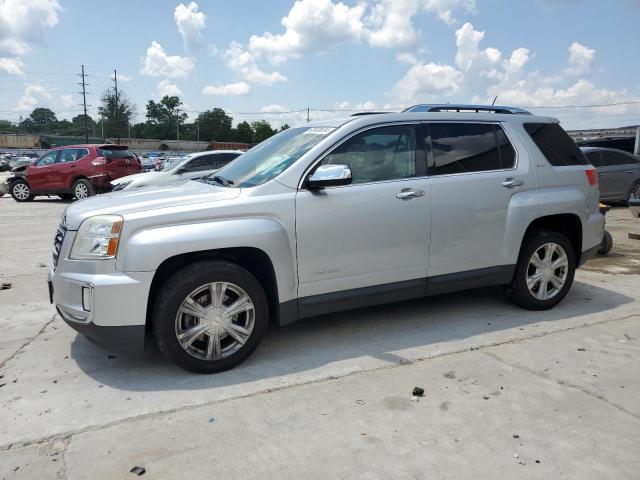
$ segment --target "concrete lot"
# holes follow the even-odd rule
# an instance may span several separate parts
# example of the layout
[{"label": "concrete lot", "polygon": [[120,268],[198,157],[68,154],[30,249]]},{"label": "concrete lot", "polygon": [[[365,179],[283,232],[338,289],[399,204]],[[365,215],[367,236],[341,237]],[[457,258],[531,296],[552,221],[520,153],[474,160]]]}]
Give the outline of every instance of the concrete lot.
[{"label": "concrete lot", "polygon": [[[285,328],[271,329],[262,345],[250,360],[234,371],[208,376],[189,374],[171,365],[154,348],[142,357],[111,356],[75,334],[55,314],[48,302],[45,279],[54,231],[66,202],[43,199],[20,205],[7,196],[0,199],[0,282],[12,282],[13,288],[0,292],[0,478],[135,478],[129,471],[135,465],[146,467],[145,478],[451,478],[519,478],[640,479],[640,242],[625,238],[629,229],[640,230],[640,224],[623,208],[613,210],[608,218],[615,244],[610,256],[595,259],[577,274],[574,287],[563,303],[551,311],[538,313],[518,309],[504,299],[500,289],[478,290],[315,318]],[[414,386],[424,387],[426,396],[414,402],[410,394]]]}]

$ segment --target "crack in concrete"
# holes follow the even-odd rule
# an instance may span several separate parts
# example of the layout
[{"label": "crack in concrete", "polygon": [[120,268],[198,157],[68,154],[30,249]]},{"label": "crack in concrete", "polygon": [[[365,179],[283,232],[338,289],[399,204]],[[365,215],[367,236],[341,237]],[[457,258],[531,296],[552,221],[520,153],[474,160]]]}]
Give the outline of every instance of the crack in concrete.
[{"label": "crack in concrete", "polygon": [[640,416],[609,400],[604,395],[600,395],[593,392],[584,387],[567,381],[553,378],[551,376],[519,364],[510,362],[501,357],[496,353],[483,350],[482,353],[505,365],[534,375],[545,380],[550,381],[560,386],[566,387],[570,389],[578,391],[598,400],[640,421]]},{"label": "crack in concrete", "polygon": [[0,363],[0,368],[4,367],[7,363],[14,359],[22,350],[28,346],[40,336],[44,333],[47,327],[55,320],[56,314],[54,314],[51,319],[46,322],[36,334],[36,335],[29,339],[18,348],[15,352]]},{"label": "crack in concrete", "polygon": [[358,371],[349,372],[338,376],[333,375],[323,378],[305,381],[298,383],[259,390],[251,393],[190,405],[175,407],[169,409],[150,412],[119,419],[99,425],[91,425],[82,428],[37,439],[0,445],[0,452],[13,448],[19,448],[35,444],[39,444],[57,439],[69,438],[70,442],[73,436],[91,432],[96,432],[126,423],[201,408],[238,400],[255,397],[280,391],[328,382],[363,374],[372,373],[404,366],[415,365],[430,360],[437,359],[474,351],[505,345],[522,343],[526,341],[571,331],[625,320],[635,317],[640,317],[640,314],[633,313],[622,317],[606,319],[563,328],[552,331],[547,331],[525,337],[509,339],[484,345],[468,347],[410,360],[402,359],[395,363]]}]

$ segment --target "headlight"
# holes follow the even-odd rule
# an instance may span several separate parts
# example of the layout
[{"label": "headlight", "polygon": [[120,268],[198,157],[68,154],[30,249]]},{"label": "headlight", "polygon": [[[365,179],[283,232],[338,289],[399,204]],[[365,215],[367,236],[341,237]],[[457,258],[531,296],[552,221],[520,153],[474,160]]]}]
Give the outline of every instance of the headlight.
[{"label": "headlight", "polygon": [[122,217],[115,215],[100,215],[86,218],[80,226],[74,240],[70,255],[71,259],[79,260],[106,259],[114,258],[116,254],[123,221]]},{"label": "headlight", "polygon": [[131,181],[126,181],[122,182],[114,184],[113,185],[112,191],[117,191],[122,190],[130,184],[131,184]]}]

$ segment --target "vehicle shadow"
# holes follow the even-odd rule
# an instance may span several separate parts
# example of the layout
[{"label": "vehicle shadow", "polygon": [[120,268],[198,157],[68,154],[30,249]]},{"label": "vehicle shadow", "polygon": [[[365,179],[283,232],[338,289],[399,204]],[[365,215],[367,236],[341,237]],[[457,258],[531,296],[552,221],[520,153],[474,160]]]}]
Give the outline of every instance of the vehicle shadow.
[{"label": "vehicle shadow", "polygon": [[457,350],[520,338],[525,334],[511,330],[533,328],[536,335],[546,332],[545,324],[580,316],[602,313],[634,300],[629,297],[608,289],[576,281],[571,291],[561,304],[549,311],[537,312],[523,310],[509,303],[500,288],[486,288],[310,318],[288,326],[271,328],[257,351],[244,363],[230,371],[212,375],[191,374],[180,369],[159,353],[152,340],[144,356],[108,358],[108,353],[93,345],[81,335],[77,335],[71,346],[71,356],[85,373],[102,384],[128,391],[157,391],[211,389],[302,373],[311,379],[325,378],[330,374],[322,369],[332,364],[332,371],[353,371],[387,362],[398,365],[417,357],[424,358]]}]

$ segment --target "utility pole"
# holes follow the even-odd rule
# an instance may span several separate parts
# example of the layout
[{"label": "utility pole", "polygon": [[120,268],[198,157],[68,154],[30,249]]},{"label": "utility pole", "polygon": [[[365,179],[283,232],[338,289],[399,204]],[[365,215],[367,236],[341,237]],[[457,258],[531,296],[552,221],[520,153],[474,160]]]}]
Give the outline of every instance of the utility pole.
[{"label": "utility pole", "polygon": [[310,122],[310,109],[308,106],[307,111],[307,117],[306,119],[307,123]]},{"label": "utility pole", "polygon": [[179,108],[177,108],[176,111],[176,118],[177,138],[177,150],[179,153],[180,149],[180,138],[179,133],[180,135],[179,126]]},{"label": "utility pole", "polygon": [[200,138],[200,130],[199,121],[199,117],[200,116],[196,117],[197,131],[197,150],[200,151],[200,144],[199,146]]},{"label": "utility pole", "polygon": [[117,71],[118,70],[114,69],[114,74],[115,96],[115,106],[116,112],[115,110],[116,118],[116,143],[120,145],[120,135],[119,126],[120,128],[119,119],[119,105],[118,94],[117,75]]},{"label": "utility pole", "polygon": [[84,112],[84,127],[85,139],[86,143],[89,143],[88,122],[87,114],[86,93],[86,86],[88,86],[85,81],[85,77],[84,64],[81,67],[81,74],[80,74],[82,81],[80,84],[82,87],[83,104]]},{"label": "utility pole", "polygon": [[636,155],[640,155],[640,127],[639,125],[636,129],[635,143],[634,148],[634,154]]}]

